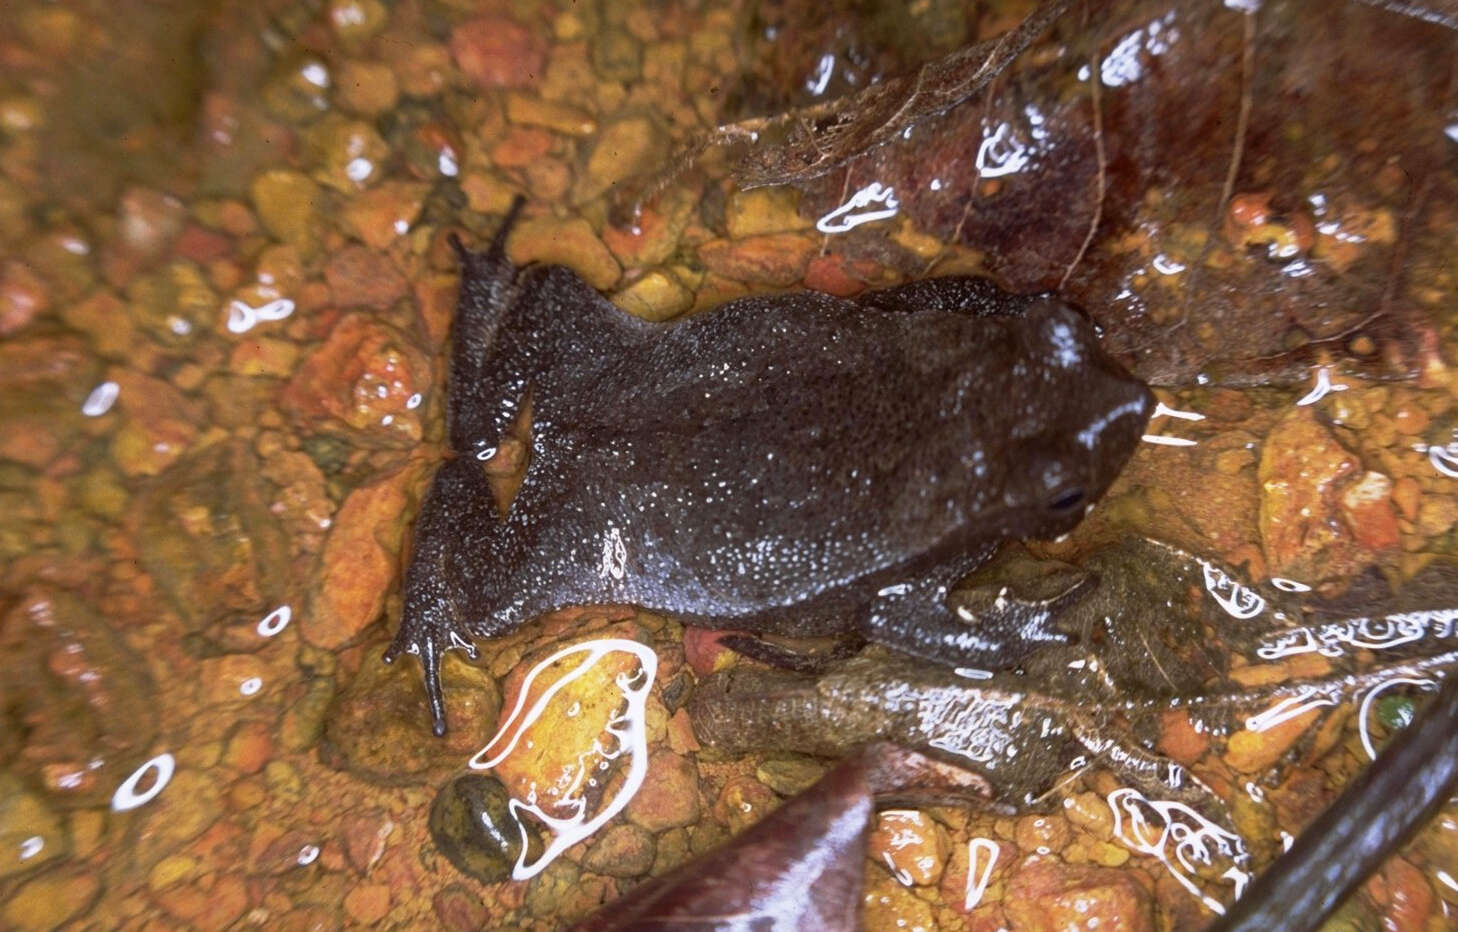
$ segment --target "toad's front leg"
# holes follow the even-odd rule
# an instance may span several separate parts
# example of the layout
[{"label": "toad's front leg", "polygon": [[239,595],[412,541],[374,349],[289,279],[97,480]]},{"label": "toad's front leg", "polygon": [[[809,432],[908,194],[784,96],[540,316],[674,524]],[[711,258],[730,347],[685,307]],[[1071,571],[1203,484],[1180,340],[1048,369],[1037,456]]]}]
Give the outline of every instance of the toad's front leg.
[{"label": "toad's front leg", "polygon": [[1046,599],[1026,600],[1005,587],[991,600],[976,600],[953,611],[947,601],[949,586],[989,556],[992,548],[986,548],[932,576],[885,586],[878,592],[861,624],[864,638],[951,668],[1008,669],[1046,645],[1069,643],[1070,638],[1052,624],[1059,613],[1088,594],[1094,579],[1083,575],[1069,581],[1066,589]]},{"label": "toad's front leg", "polygon": [[406,576],[402,619],[396,635],[383,659],[391,663],[401,652],[416,655],[420,660],[435,733],[442,736],[446,730],[444,701],[439,667],[446,650],[462,649],[474,660],[478,653],[471,640],[472,606],[481,602],[481,585],[472,583],[467,562],[479,560],[487,569],[498,562],[504,532],[493,515],[491,494],[479,464],[467,456],[443,463],[423,504],[415,532],[414,549]]}]

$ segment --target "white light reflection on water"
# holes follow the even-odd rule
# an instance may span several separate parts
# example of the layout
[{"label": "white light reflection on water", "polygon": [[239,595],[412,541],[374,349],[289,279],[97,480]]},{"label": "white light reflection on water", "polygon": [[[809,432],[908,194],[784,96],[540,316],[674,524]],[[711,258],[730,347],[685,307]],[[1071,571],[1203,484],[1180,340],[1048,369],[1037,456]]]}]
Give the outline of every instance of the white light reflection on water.
[{"label": "white light reflection on water", "polygon": [[234,299],[229,302],[227,328],[231,333],[240,334],[249,331],[260,322],[281,320],[290,316],[295,311],[295,302],[286,298],[277,298],[257,307],[252,306],[239,299]]},{"label": "white light reflection on water", "polygon": [[970,840],[968,845],[969,863],[964,898],[964,911],[970,911],[978,905],[984,895],[1000,853],[1000,847],[995,840],[984,837],[975,837]]},{"label": "white light reflection on water", "polygon": [[828,52],[822,55],[817,64],[815,73],[805,81],[806,88],[812,96],[822,96],[827,89],[834,72],[835,56]]},{"label": "white light reflection on water", "polygon": [[1296,402],[1296,406],[1309,406],[1323,399],[1330,392],[1347,390],[1349,386],[1345,384],[1335,384],[1331,382],[1329,367],[1323,366],[1316,370],[1314,386],[1306,395]]},{"label": "white light reflection on water", "polygon": [[291,607],[285,603],[272,611],[259,622],[255,631],[262,637],[274,637],[283,631],[291,621]]},{"label": "white light reflection on water", "polygon": [[1286,697],[1266,711],[1248,718],[1245,723],[1246,730],[1257,733],[1266,731],[1316,708],[1339,705],[1339,700],[1331,692],[1309,687],[1301,690],[1295,695]]},{"label": "white light reflection on water", "polygon": [[83,414],[89,417],[98,417],[108,412],[114,404],[119,395],[119,384],[113,381],[105,381],[94,388],[83,404],[81,409]]},{"label": "white light reflection on water", "polygon": [[[657,656],[651,648],[639,642],[620,638],[590,640],[560,649],[534,666],[521,684],[515,705],[503,720],[498,732],[468,763],[473,770],[490,770],[510,756],[528,729],[538,721],[558,692],[585,674],[608,653],[628,652],[638,659],[639,669],[635,674],[618,676],[617,684],[623,693],[626,708],[610,720],[605,731],[618,741],[616,751],[596,746],[607,762],[628,753],[628,771],[620,789],[591,819],[586,819],[585,802],[581,797],[558,802],[576,807],[576,812],[569,818],[552,817],[535,801],[509,800],[508,808],[521,834],[521,851],[512,872],[513,880],[527,880],[546,868],[559,854],[591,835],[622,810],[640,789],[647,773],[646,698],[656,678]],[[578,653],[587,654],[581,662],[548,687],[523,716],[522,708],[537,676],[560,660]],[[527,837],[521,813],[529,813],[548,828],[551,840],[536,863],[528,864]]]},{"label": "white light reflection on water", "polygon": [[981,178],[996,178],[1022,171],[1030,162],[1029,148],[1014,133],[1010,123],[1004,122],[998,125],[994,131],[983,139],[975,159],[975,165]]},{"label": "white light reflection on water", "polygon": [[[175,771],[175,759],[171,753],[163,753],[145,762],[124,781],[113,794],[111,806],[114,811],[121,812],[137,808],[155,799],[169,783]],[[146,790],[138,792],[138,788],[149,774],[156,774]]]},{"label": "white light reflection on water", "polygon": [[[1224,915],[1224,904],[1203,892],[1191,878],[1197,873],[1197,865],[1209,866],[1214,856],[1218,855],[1236,862],[1221,876],[1234,884],[1233,898],[1238,898],[1251,878],[1239,865],[1248,862],[1249,855],[1243,839],[1213,823],[1185,804],[1168,800],[1150,800],[1133,788],[1123,788],[1108,794],[1107,801],[1114,818],[1113,836],[1132,851],[1158,859],[1174,879],[1214,913]],[[1155,823],[1162,823],[1162,828],[1154,828]]]},{"label": "white light reflection on water", "polygon": [[1175,11],[1171,10],[1163,16],[1138,29],[1126,34],[1100,63],[1100,76],[1105,86],[1116,87],[1135,82],[1143,76],[1145,71],[1145,57],[1156,57],[1167,52],[1181,37],[1180,30],[1174,26]]},{"label": "white light reflection on water", "polygon": [[19,860],[24,861],[28,860],[39,854],[44,847],[44,839],[38,835],[32,835],[21,842],[19,848]]},{"label": "white light reflection on water", "polygon": [[[826,214],[817,221],[816,228],[824,234],[844,233],[862,224],[896,216],[899,210],[899,203],[892,188],[883,186],[880,182],[873,182],[852,195],[848,201]],[[874,204],[883,205],[881,210],[863,210]]]}]

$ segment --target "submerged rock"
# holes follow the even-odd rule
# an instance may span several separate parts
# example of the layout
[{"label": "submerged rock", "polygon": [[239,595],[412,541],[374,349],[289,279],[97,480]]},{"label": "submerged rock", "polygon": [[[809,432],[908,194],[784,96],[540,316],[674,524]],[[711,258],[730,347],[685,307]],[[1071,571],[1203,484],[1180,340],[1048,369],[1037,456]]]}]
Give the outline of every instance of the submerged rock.
[{"label": "submerged rock", "polygon": [[269,507],[272,489],[262,477],[253,452],[243,443],[228,443],[202,449],[180,461],[135,498],[125,525],[139,548],[143,565],[169,599],[190,632],[208,641],[218,636],[213,627],[236,615],[262,616],[267,605],[284,602],[292,576],[289,567],[290,543]]},{"label": "submerged rock", "polygon": [[418,688],[418,673],[409,660],[387,665],[382,662],[383,646],[366,651],[357,671],[335,698],[327,711],[320,751],[323,762],[369,783],[387,786],[404,786],[443,777],[480,743],[482,729],[498,717],[499,693],[490,675],[450,654],[441,671],[448,699],[447,715],[451,728],[445,740],[436,739],[424,725],[427,712]]},{"label": "submerged rock", "polygon": [[[45,791],[44,803],[77,808],[105,804],[114,791],[149,754],[157,730],[155,690],[142,662],[92,607],[74,594],[36,590],[16,602],[0,621],[0,737],[0,753],[11,772]],[[45,831],[42,811],[26,809],[21,796],[0,818],[0,828],[9,833],[17,819],[53,849],[62,842],[57,832]]]},{"label": "submerged rock", "polygon": [[458,870],[484,883],[497,883],[509,879],[522,850],[522,826],[526,828],[528,860],[535,860],[541,854],[541,839],[532,829],[512,815],[508,807],[511,798],[501,781],[492,776],[468,773],[454,778],[441,789],[432,805],[429,818],[430,834],[437,847]]},{"label": "submerged rock", "polygon": [[343,437],[368,447],[412,447],[422,439],[420,397],[432,386],[432,370],[428,359],[406,335],[375,319],[371,314],[347,314],[333,327],[326,342],[306,358],[282,395],[283,406],[301,427]]}]

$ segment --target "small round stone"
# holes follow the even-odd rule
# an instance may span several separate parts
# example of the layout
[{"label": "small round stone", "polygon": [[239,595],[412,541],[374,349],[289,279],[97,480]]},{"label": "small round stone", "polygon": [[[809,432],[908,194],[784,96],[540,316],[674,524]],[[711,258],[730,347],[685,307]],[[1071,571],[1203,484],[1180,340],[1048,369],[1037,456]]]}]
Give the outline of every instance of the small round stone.
[{"label": "small round stone", "polygon": [[[485,883],[496,883],[508,879],[521,852],[521,833],[508,807],[510,797],[501,782],[493,777],[477,774],[464,774],[447,783],[438,794],[432,806],[429,819],[429,831],[439,850],[460,871]],[[528,861],[539,857],[542,846],[539,836],[528,827],[527,831]]]}]

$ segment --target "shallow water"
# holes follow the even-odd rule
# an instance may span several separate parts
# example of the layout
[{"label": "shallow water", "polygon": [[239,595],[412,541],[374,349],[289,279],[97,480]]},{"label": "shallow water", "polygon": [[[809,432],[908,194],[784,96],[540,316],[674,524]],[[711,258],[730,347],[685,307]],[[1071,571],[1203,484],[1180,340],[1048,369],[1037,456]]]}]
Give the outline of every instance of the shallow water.
[{"label": "shallow water", "polygon": [[[1122,3],[1100,18],[1077,11],[987,94],[908,128],[909,138],[792,185],[741,191],[727,179],[740,153],[714,149],[632,215],[633,196],[695,131],[844,94],[1015,24],[1027,5],[912,4],[906,11],[742,2],[519,4],[337,0],[326,5],[18,2],[0,8],[0,920],[9,928],[558,927],[740,830],[823,770],[823,760],[783,751],[731,756],[700,748],[685,703],[701,675],[734,659],[668,618],[591,608],[542,620],[446,665],[452,732],[432,739],[414,665],[378,663],[396,623],[411,521],[443,445],[445,342],[458,277],[446,233],[484,242],[516,192],[530,199],[511,257],[568,264],[630,312],[662,320],[746,293],[806,287],[841,293],[936,272],[984,271],[1021,290],[1062,286],[1104,326],[1107,340],[1166,403],[1124,476],[1078,532],[1038,553],[1078,560],[1133,530],[1201,554],[1255,586],[1286,580],[1334,596],[1375,569],[1393,589],[1455,550],[1458,498],[1453,32],[1391,11],[1348,3],[1317,23],[1308,4],[1272,4],[1257,13]],[[1068,805],[1012,817],[950,806],[881,815],[867,867],[866,926],[1033,929],[1082,895],[1105,928],[1199,928],[1232,884],[1183,868],[1155,825],[1136,838],[1118,821],[1119,780],[1092,766],[1059,781]],[[651,643],[658,670],[636,716],[624,714],[638,681],[626,654],[543,706],[539,755],[496,773],[511,788],[551,784],[600,806],[630,774],[627,738],[597,739],[638,719],[648,761],[643,786],[604,827],[529,880],[484,883],[456,869],[432,841],[427,819],[438,790],[487,743],[533,665],[584,632]],[[1372,700],[1374,732],[1355,706],[1316,710],[1245,743],[1203,740],[1173,719],[1140,736],[1222,789],[1258,864],[1273,855],[1368,758],[1364,744],[1411,708],[1397,687]],[[1350,928],[1444,929],[1458,898],[1458,815],[1451,809],[1343,909]],[[1323,672],[1304,654],[1245,672],[1250,683]],[[525,456],[521,437],[487,467],[508,480]],[[1216,579],[1236,610],[1246,596]]]}]

